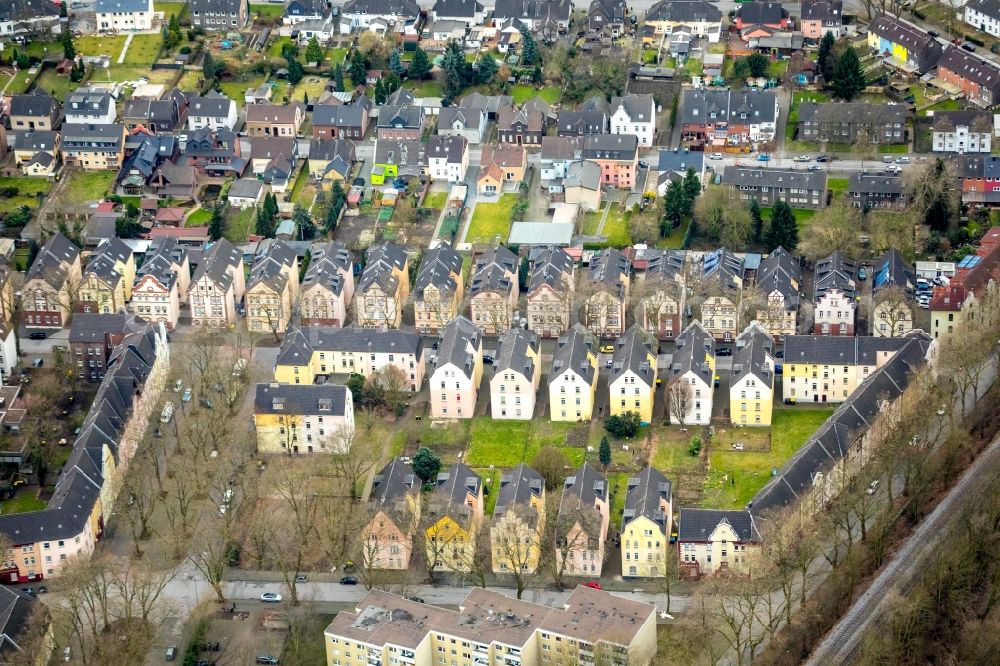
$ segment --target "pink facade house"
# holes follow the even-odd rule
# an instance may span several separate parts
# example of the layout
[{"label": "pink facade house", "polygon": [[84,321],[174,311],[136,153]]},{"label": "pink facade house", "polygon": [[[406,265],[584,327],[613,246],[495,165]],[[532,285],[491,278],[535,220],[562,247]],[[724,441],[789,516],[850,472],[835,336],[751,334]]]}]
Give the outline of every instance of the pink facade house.
[{"label": "pink facade house", "polygon": [[443,329],[439,347],[431,362],[433,369],[429,382],[429,389],[431,400],[431,414],[433,418],[454,418],[461,419],[473,417],[483,372],[482,333],[467,317],[460,316],[448,323]]}]

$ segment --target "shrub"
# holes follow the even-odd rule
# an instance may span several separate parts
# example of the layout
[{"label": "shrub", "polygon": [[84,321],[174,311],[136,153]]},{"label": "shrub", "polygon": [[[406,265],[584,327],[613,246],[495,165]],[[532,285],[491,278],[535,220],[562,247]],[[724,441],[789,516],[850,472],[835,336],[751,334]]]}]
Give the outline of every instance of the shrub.
[{"label": "shrub", "polygon": [[700,453],[702,442],[699,437],[693,437],[690,442],[689,447],[689,452],[691,456],[698,456]]},{"label": "shrub", "polygon": [[640,418],[638,413],[629,411],[621,415],[614,415],[605,420],[605,429],[614,436],[618,438],[631,438],[637,433],[640,426]]},{"label": "shrub", "polygon": [[14,186],[9,186],[0,188],[0,197],[6,198],[10,198],[14,197],[18,195],[20,191],[18,187]]}]

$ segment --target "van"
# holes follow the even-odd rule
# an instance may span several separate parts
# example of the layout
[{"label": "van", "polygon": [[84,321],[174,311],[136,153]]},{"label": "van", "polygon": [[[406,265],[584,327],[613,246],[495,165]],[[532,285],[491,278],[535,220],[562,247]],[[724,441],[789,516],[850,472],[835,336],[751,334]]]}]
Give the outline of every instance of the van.
[{"label": "van", "polygon": [[177,647],[172,645],[167,647],[165,657],[166,661],[175,661],[177,654]]},{"label": "van", "polygon": [[889,164],[893,163],[894,159],[893,157],[888,155],[884,155],[882,158],[883,163]]}]

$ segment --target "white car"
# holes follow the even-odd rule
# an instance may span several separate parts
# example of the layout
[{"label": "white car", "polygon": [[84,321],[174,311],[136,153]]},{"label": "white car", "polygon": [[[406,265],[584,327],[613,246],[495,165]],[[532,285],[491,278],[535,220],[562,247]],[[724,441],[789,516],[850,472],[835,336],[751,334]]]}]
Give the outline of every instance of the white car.
[{"label": "white car", "polygon": [[280,594],[271,592],[265,592],[260,595],[260,601],[266,603],[278,603],[282,601],[282,597]]},{"label": "white car", "polygon": [[879,485],[879,480],[873,480],[870,484],[866,491],[866,495],[874,495]]},{"label": "white car", "polygon": [[809,157],[805,155],[801,155],[794,158],[795,163],[796,162],[806,162],[811,161]]},{"label": "white car", "polygon": [[723,157],[721,153],[716,152],[711,154],[710,159],[715,160],[721,160]]}]

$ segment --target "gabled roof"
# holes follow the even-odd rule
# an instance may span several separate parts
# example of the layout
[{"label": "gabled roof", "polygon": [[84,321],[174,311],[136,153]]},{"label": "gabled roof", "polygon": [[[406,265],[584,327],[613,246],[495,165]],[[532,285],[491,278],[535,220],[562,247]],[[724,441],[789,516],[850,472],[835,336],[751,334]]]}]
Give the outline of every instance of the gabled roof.
[{"label": "gabled roof", "polygon": [[111,94],[103,91],[80,89],[69,94],[64,104],[64,110],[66,114],[89,115],[103,115],[108,112],[114,103]]},{"label": "gabled roof", "polygon": [[356,14],[360,15],[387,16],[391,15],[408,18],[415,18],[420,16],[420,8],[414,0],[348,0],[343,9],[343,14],[348,15]]},{"label": "gabled roof", "polygon": [[235,105],[235,101],[225,96],[217,94],[210,94],[202,96],[193,93],[188,95],[188,109],[189,115],[199,117],[226,118],[229,114],[231,108]]},{"label": "gabled roof", "polygon": [[675,284],[683,281],[682,273],[686,257],[685,250],[668,250],[666,251],[656,251],[648,255],[646,262],[644,284],[652,286],[662,282]]},{"label": "gabled roof", "polygon": [[468,495],[478,496],[482,491],[482,479],[477,473],[463,463],[455,463],[451,468],[438,474],[430,500],[431,504],[443,509],[445,513],[452,514],[456,512],[464,518],[471,510],[467,503]]},{"label": "gabled roof", "polygon": [[377,128],[415,129],[419,129],[423,126],[424,118],[424,111],[423,107],[411,105],[391,106],[393,105],[384,105],[379,110]]},{"label": "gabled roof", "polygon": [[[948,70],[968,81],[975,83],[984,88],[995,93],[1000,89],[1000,66],[984,59],[978,57],[957,46],[951,45],[943,54],[937,64],[939,70]],[[1000,3],[992,2],[996,16],[1000,16]],[[967,6],[972,7],[974,3],[968,3]]]},{"label": "gabled roof", "polygon": [[102,280],[110,286],[114,286],[121,279],[122,275],[118,269],[118,264],[126,264],[132,253],[131,248],[121,240],[117,238],[112,238],[103,242],[91,256],[83,272],[84,276],[93,275]]},{"label": "gabled roof", "polygon": [[489,291],[499,291],[507,294],[513,289],[517,289],[518,258],[515,254],[501,244],[491,248],[479,256],[476,261],[469,289],[470,296],[474,296],[479,293]]},{"label": "gabled roof", "polygon": [[247,282],[247,292],[259,285],[264,285],[276,292],[282,292],[290,279],[298,280],[297,271],[294,275],[292,270],[296,263],[297,256],[294,250],[281,240],[273,240],[266,248],[264,252],[255,257]]},{"label": "gabled roof", "polygon": [[804,102],[799,105],[799,123],[832,124],[849,123],[871,125],[905,123],[908,116],[907,108],[901,104],[886,103],[878,104],[863,102]]},{"label": "gabled roof", "polygon": [[829,22],[841,22],[843,18],[842,0],[801,0],[800,13],[802,20],[822,21]]},{"label": "gabled roof", "polygon": [[609,385],[613,384],[617,379],[629,371],[635,375],[650,388],[655,387],[656,371],[656,361],[655,344],[649,335],[637,324],[633,324],[625,334],[616,340],[608,381]]},{"label": "gabled roof", "polygon": [[586,136],[584,139],[583,158],[594,160],[607,160],[630,161],[636,159],[638,148],[638,137],[633,134],[599,134]]},{"label": "gabled roof", "polygon": [[97,0],[96,9],[96,13],[126,13],[151,12],[153,7],[152,0]]},{"label": "gabled roof", "polygon": [[541,474],[525,464],[521,463],[510,470],[502,473],[501,477],[499,494],[494,511],[494,518],[499,518],[508,510],[516,507],[525,508],[529,506],[532,500],[540,501],[544,492],[544,479]]},{"label": "gabled roof", "polygon": [[907,263],[899,251],[891,247],[875,264],[875,269],[872,275],[872,284],[875,291],[885,287],[895,286],[910,292],[916,287],[916,274],[913,266]]},{"label": "gabled roof", "polygon": [[27,273],[26,282],[35,279],[41,279],[57,290],[63,286],[67,278],[67,267],[79,258],[80,251],[72,242],[60,233],[56,233],[43,245]]},{"label": "gabled roof", "polygon": [[815,268],[814,300],[818,302],[827,292],[836,289],[848,297],[853,298],[856,287],[855,277],[857,273],[857,267],[855,262],[848,259],[843,253],[838,251],[818,261]]},{"label": "gabled roof", "polygon": [[779,246],[760,262],[757,272],[757,285],[765,297],[776,291],[780,293],[784,299],[786,308],[793,310],[798,308],[799,302],[799,286],[801,282],[801,269],[797,260],[788,253],[784,248]]},{"label": "gabled roof", "polygon": [[368,109],[363,104],[336,105],[331,104],[318,104],[313,107],[313,127],[322,126],[345,127],[351,128],[360,127],[364,124],[364,119]]},{"label": "gabled roof", "polygon": [[435,135],[430,138],[426,150],[426,155],[428,162],[433,159],[445,159],[447,163],[461,163],[468,152],[468,141],[464,136],[450,135]]},{"label": "gabled roof", "polygon": [[737,289],[743,280],[745,267],[744,260],[726,248],[721,248],[714,251],[705,253],[702,260],[702,276],[707,280],[718,282],[720,287],[725,291],[731,291]]},{"label": "gabled roof", "polygon": [[608,122],[607,113],[600,111],[572,110],[567,110],[559,112],[557,124],[558,131],[578,135],[594,134],[607,132]]},{"label": "gabled roof", "polygon": [[649,8],[645,15],[645,21],[694,23],[703,21],[712,23],[721,22],[722,14],[718,7],[704,0],[660,0]]},{"label": "gabled roof", "polygon": [[558,338],[556,348],[553,354],[553,359],[549,378],[549,382],[569,370],[582,377],[586,385],[591,385],[594,377],[597,372],[596,365],[591,364],[588,360],[588,355],[597,355],[597,345],[595,337],[578,322],[572,326],[568,331]]},{"label": "gabled roof", "polygon": [[369,496],[369,507],[383,511],[397,522],[406,518],[404,505],[399,501],[409,495],[417,496],[422,486],[421,480],[415,475],[411,465],[397,456],[375,474]]},{"label": "gabled roof", "polygon": [[482,352],[482,337],[478,328],[467,317],[459,316],[446,324],[442,330],[439,346],[434,362],[434,369],[443,367],[450,364],[465,374],[466,377],[471,378]]},{"label": "gabled roof", "polygon": [[606,248],[593,257],[588,268],[588,280],[597,290],[609,292],[618,299],[625,299],[626,280],[629,274],[630,266],[628,259],[618,250],[614,248]]},{"label": "gabled roof", "polygon": [[233,182],[228,193],[229,198],[247,198],[255,200],[259,197],[264,185],[261,180],[254,178],[242,178]]},{"label": "gabled roof", "polygon": [[296,116],[298,112],[304,113],[305,109],[299,102],[292,102],[294,103],[279,105],[267,103],[263,104],[251,104],[246,107],[246,120],[247,124],[254,123],[277,124],[294,124],[296,121]]},{"label": "gabled roof", "polygon": [[748,375],[752,375],[766,386],[773,388],[774,376],[772,352],[773,348],[773,339],[758,321],[752,321],[736,338],[730,386],[734,385]]},{"label": "gabled roof", "polygon": [[254,415],[282,414],[295,415],[316,415],[345,416],[348,412],[348,388],[344,385],[330,383],[322,384],[297,384],[257,383],[254,400]]},{"label": "gabled roof", "polygon": [[458,286],[457,277],[461,276],[463,268],[463,258],[448,243],[444,242],[426,252],[423,256],[418,274],[416,278],[413,291],[415,299],[419,300],[423,298],[424,291],[428,286],[433,285],[438,289],[442,296],[454,293]]},{"label": "gabled roof", "polygon": [[[564,509],[572,511],[578,506],[593,507],[596,501],[608,502],[608,491],[606,477],[602,474],[589,462],[585,462],[565,478],[560,504],[560,515]],[[565,527],[572,527],[570,524]]]},{"label": "gabled roof", "polygon": [[989,17],[996,19],[1000,19],[1000,2],[997,0],[968,0],[965,6]]},{"label": "gabled roof", "polygon": [[440,17],[454,17],[473,18],[477,12],[481,14],[484,10],[484,4],[476,0],[436,0],[433,6],[433,12]]},{"label": "gabled roof", "polygon": [[791,169],[768,168],[762,167],[746,167],[736,165],[724,167],[722,183],[734,187],[754,187],[791,188],[825,192],[828,174],[824,171],[803,171]]},{"label": "gabled roof", "polygon": [[242,253],[223,237],[213,243],[203,254],[191,280],[190,290],[196,290],[196,283],[205,277],[215,284],[224,292],[228,291],[233,282],[236,271],[242,271]]},{"label": "gabled roof", "polygon": [[486,96],[478,92],[474,92],[463,97],[458,108],[480,109],[489,114],[498,114],[503,108],[513,108],[513,99],[511,96],[503,95]]},{"label": "gabled roof", "polygon": [[15,150],[24,151],[28,150],[33,151],[54,152],[56,148],[56,143],[59,137],[59,132],[48,130],[35,130],[33,131],[25,131],[13,132],[13,137],[14,141],[13,146]]},{"label": "gabled roof", "polygon": [[777,25],[784,19],[788,19],[788,13],[779,2],[767,2],[755,1],[741,4],[736,11],[736,18],[750,24]]},{"label": "gabled roof", "polygon": [[531,381],[537,369],[536,362],[539,357],[539,336],[535,333],[517,327],[504,332],[500,337],[494,363],[494,377],[509,370],[518,373]]},{"label": "gabled roof", "polygon": [[40,89],[36,89],[33,93],[11,95],[9,110],[9,116],[23,116],[39,118],[49,118],[56,112],[59,107],[58,103],[52,96]]},{"label": "gabled roof", "polygon": [[690,508],[680,509],[678,537],[679,542],[701,542],[708,541],[711,535],[720,524],[724,523],[729,525],[735,532],[741,542],[761,542],[761,536],[757,528],[753,517],[749,511],[737,510],[721,510]]},{"label": "gabled roof", "polygon": [[[908,22],[885,13],[879,13],[871,21],[868,28],[870,32],[892,43],[904,46],[917,59],[921,58],[931,51],[940,52],[941,46],[927,32]],[[966,7],[975,8],[976,2],[986,2],[992,0],[970,0]],[[924,63],[925,67],[934,63]]]},{"label": "gabled roof", "polygon": [[69,335],[69,342],[87,344],[96,342],[103,345],[107,336],[121,335],[125,333],[142,329],[145,323],[142,319],[133,314],[123,312],[115,313],[88,313],[82,312],[74,314],[71,323]]},{"label": "gabled roof", "polygon": [[281,345],[276,361],[276,365],[302,365],[310,362],[313,351],[367,352],[376,353],[395,353],[415,356],[419,359],[423,351],[421,337],[415,333],[396,329],[378,330],[355,326],[341,328],[323,327],[308,327],[302,328],[290,326]]},{"label": "gabled roof", "polygon": [[438,121],[439,132],[441,128],[450,129],[454,127],[457,122],[463,129],[478,130],[484,125],[485,113],[482,109],[473,109],[453,106],[440,109]]},{"label": "gabled roof", "polygon": [[888,194],[901,195],[905,189],[905,184],[900,176],[889,174],[868,174],[856,172],[851,172],[849,176],[849,182],[848,193],[856,192],[862,194]]},{"label": "gabled roof", "polygon": [[627,481],[622,524],[623,530],[629,522],[639,517],[645,517],[657,524],[663,537],[670,537],[666,532],[667,524],[671,517],[669,513],[672,496],[672,483],[665,475],[651,466],[647,466],[636,476],[630,476]]},{"label": "gabled roof", "polygon": [[188,270],[188,250],[173,237],[165,237],[153,241],[148,250],[145,262],[138,268],[134,285],[138,283],[145,275],[149,275],[157,280],[164,289],[171,290],[178,278],[177,270]]},{"label": "gabled roof", "polygon": [[499,19],[514,19],[565,22],[569,20],[573,2],[569,0],[497,0],[494,9],[494,16]]},{"label": "gabled roof", "polygon": [[784,354],[786,364],[802,363],[828,365],[876,365],[879,353],[894,353],[906,345],[908,339],[904,337],[793,335],[785,338]]},{"label": "gabled roof", "polygon": [[376,142],[374,164],[390,164],[400,166],[420,166],[424,163],[423,152],[423,145],[419,140],[405,141],[381,139]]},{"label": "gabled roof", "polygon": [[366,255],[367,262],[358,284],[358,288],[361,293],[365,293],[374,286],[378,285],[384,294],[395,293],[399,280],[396,273],[403,270],[407,263],[408,257],[405,248],[394,244],[384,243],[369,248]]},{"label": "gabled roof", "polygon": [[310,261],[302,283],[303,292],[308,287],[318,284],[322,285],[337,295],[343,294],[344,274],[350,274],[353,261],[349,250],[343,244],[333,241],[314,243],[310,250]]},{"label": "gabled roof", "polygon": [[675,350],[671,360],[670,376],[672,380],[689,372],[696,373],[707,385],[712,386],[713,379],[711,366],[706,360],[706,356],[714,356],[714,338],[701,324],[699,320],[693,320],[675,340]]},{"label": "gabled roof", "polygon": [[629,93],[622,97],[613,97],[610,106],[612,116],[619,112],[619,110],[623,110],[631,123],[644,123],[655,122],[655,110],[656,106],[652,95],[646,94],[637,94]]},{"label": "gabled roof", "polygon": [[574,267],[574,260],[564,249],[551,247],[543,250],[540,255],[536,258],[529,277],[527,292],[529,296],[545,284],[560,293],[572,286],[570,282]]}]

